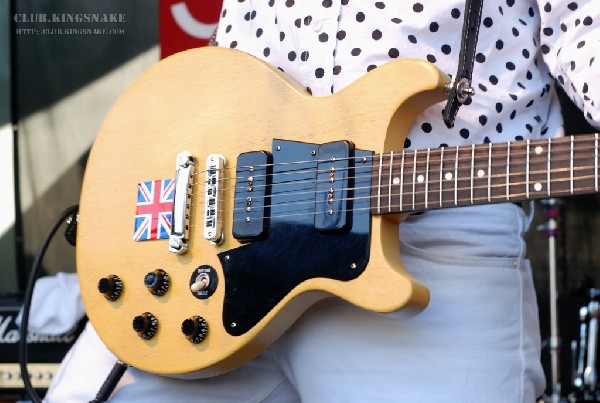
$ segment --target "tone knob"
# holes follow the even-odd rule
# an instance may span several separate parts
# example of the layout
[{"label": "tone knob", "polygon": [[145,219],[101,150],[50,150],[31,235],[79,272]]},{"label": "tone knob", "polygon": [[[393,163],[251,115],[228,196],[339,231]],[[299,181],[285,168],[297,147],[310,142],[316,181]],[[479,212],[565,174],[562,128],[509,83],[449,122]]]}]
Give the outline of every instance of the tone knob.
[{"label": "tone knob", "polygon": [[117,275],[112,274],[108,276],[100,279],[98,283],[98,289],[101,294],[103,294],[106,299],[110,301],[114,301],[118,299],[122,292],[123,288],[123,284],[121,280]]},{"label": "tone knob", "polygon": [[185,335],[186,339],[195,344],[202,342],[205,338],[208,331],[208,327],[207,323],[203,317],[195,315],[183,321],[181,328],[183,334]]},{"label": "tone knob", "polygon": [[158,328],[158,320],[151,312],[146,312],[140,315],[139,315],[134,318],[132,323],[133,329],[142,339],[148,340],[152,338],[156,333]]},{"label": "tone knob", "polygon": [[148,273],[144,278],[144,282],[150,293],[157,296],[161,296],[165,294],[168,289],[170,284],[170,280],[169,276],[165,271],[161,269],[156,270]]}]

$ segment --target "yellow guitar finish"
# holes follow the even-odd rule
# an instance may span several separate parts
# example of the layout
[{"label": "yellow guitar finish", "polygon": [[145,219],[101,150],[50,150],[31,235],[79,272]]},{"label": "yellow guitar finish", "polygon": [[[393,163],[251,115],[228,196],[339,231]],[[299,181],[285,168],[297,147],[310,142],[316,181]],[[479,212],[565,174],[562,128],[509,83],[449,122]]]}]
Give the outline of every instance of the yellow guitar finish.
[{"label": "yellow guitar finish", "polygon": [[[379,152],[402,149],[406,133],[416,117],[425,107],[442,100],[447,77],[432,65],[420,60],[398,60],[379,67],[334,96],[312,97],[277,70],[246,54],[231,49],[203,48],[183,52],[159,62],[139,78],[116,102],[101,127],[91,151],[82,189],[77,246],[77,263],[82,295],[89,319],[108,348],[123,361],[137,368],[156,373],[188,377],[208,377],[233,369],[257,355],[286,330],[313,303],[330,295],[338,296],[360,307],[377,312],[391,312],[402,308],[423,309],[429,301],[429,291],[406,273],[400,258],[397,224],[402,217],[373,216],[369,264],[357,279],[345,282],[321,278],[307,280],[295,288],[260,322],[244,335],[232,336],[225,331],[222,319],[225,280],[216,254],[241,246],[232,236],[233,188],[229,187],[224,193],[223,216],[224,242],[217,247],[203,238],[203,166],[208,154],[223,154],[232,173],[239,153],[257,150],[270,150],[273,138],[317,143],[344,140],[353,141],[357,148]],[[175,177],[175,156],[185,149],[198,159],[197,171],[202,179],[196,181],[194,206],[192,210],[189,251],[182,256],[168,252],[168,240],[136,242],[132,239],[135,212],[137,184],[144,181]],[[188,283],[194,268],[205,264],[216,268],[220,282],[213,296],[204,301],[191,296]],[[206,318],[209,330],[206,340],[196,345],[187,341],[181,332],[181,322],[194,314]],[[142,340],[132,329],[133,317],[147,311],[153,312],[159,321],[158,333],[150,340]],[[144,284],[145,274],[159,268],[169,272],[172,285],[163,297],[151,295]],[[98,291],[98,279],[111,274],[119,275],[124,284],[122,296],[116,302],[108,302]]]}]

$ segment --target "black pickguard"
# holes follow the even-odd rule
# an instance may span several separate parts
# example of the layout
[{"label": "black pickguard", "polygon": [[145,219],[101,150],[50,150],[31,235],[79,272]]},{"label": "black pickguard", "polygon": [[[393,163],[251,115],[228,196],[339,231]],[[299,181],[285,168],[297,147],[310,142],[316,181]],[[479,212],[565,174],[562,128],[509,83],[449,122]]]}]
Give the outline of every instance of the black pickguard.
[{"label": "black pickguard", "polygon": [[348,225],[340,231],[319,231],[315,229],[315,198],[318,154],[312,156],[314,150],[318,150],[318,145],[291,141],[273,140],[273,177],[271,186],[270,215],[265,237],[231,250],[219,254],[225,277],[225,297],[223,311],[223,324],[230,335],[242,335],[254,326],[295,287],[305,280],[318,277],[346,281],[358,277],[364,270],[369,258],[370,228],[371,152],[355,150],[355,168],[348,173],[350,184],[348,212]]}]

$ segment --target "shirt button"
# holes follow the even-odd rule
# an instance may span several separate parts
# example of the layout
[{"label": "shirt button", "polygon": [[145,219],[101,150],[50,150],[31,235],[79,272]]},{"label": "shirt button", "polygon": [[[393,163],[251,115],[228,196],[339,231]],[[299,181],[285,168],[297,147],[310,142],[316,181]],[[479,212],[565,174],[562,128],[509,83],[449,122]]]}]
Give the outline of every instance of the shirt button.
[{"label": "shirt button", "polygon": [[317,19],[314,19],[312,23],[312,27],[315,32],[317,32],[321,30],[323,25],[321,20]]}]

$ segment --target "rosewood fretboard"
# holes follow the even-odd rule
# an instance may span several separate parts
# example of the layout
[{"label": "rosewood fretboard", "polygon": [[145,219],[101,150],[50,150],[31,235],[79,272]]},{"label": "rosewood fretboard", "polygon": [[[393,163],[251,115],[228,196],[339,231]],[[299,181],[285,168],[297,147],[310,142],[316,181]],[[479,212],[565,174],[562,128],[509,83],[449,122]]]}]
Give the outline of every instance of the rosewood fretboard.
[{"label": "rosewood fretboard", "polygon": [[551,139],[455,147],[447,147],[414,151],[393,152],[374,156],[372,179],[372,214],[380,214],[406,212],[449,207],[555,197],[598,192],[599,186],[599,134],[590,134]]}]

